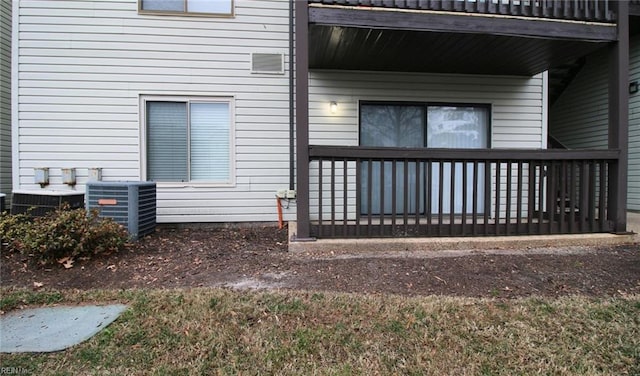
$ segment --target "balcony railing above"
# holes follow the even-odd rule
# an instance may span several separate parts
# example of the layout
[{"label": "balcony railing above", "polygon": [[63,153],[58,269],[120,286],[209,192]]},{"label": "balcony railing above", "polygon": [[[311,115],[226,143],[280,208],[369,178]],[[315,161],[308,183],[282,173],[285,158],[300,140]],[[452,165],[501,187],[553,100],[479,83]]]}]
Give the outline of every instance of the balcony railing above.
[{"label": "balcony railing above", "polygon": [[309,0],[309,3],[316,4],[383,8],[412,10],[455,12],[525,17],[580,21],[614,23],[617,17],[610,7],[611,0],[577,0],[573,1],[559,0]]}]

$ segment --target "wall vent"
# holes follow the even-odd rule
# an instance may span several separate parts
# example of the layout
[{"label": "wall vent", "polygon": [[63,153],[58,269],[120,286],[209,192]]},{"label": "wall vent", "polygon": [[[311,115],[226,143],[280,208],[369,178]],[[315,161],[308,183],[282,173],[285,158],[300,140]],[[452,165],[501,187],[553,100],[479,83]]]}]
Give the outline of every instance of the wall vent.
[{"label": "wall vent", "polygon": [[135,240],[154,231],[156,226],[156,182],[109,182],[95,181],[86,183],[86,206],[88,210],[98,209],[100,217],[112,218],[127,229],[131,238]]},{"label": "wall vent", "polygon": [[284,74],[284,58],[283,54],[279,53],[251,53],[251,73],[274,74]]}]

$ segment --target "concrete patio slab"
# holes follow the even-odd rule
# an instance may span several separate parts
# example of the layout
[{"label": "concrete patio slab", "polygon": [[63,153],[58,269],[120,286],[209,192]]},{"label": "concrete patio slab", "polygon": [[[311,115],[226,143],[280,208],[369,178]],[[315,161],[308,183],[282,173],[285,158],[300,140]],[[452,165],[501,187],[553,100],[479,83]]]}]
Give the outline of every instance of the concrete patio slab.
[{"label": "concrete patio slab", "polygon": [[619,245],[640,242],[640,213],[629,212],[628,217],[628,226],[629,234],[618,235],[606,233],[592,234],[560,235],[510,236],[478,237],[456,237],[410,238],[370,238],[348,239],[319,239],[307,242],[298,242],[294,241],[297,228],[295,222],[289,222],[289,251],[294,252],[329,253],[338,254],[367,252],[365,253],[388,252],[419,252],[463,250],[527,249],[532,248],[598,246]]}]

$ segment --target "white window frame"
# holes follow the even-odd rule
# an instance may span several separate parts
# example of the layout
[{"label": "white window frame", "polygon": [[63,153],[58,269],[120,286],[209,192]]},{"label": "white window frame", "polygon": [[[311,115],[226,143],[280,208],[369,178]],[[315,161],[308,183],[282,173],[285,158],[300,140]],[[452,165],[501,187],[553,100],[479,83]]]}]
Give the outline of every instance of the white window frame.
[{"label": "white window frame", "polygon": [[[144,9],[142,7],[142,0],[137,0],[138,4],[138,13],[148,15],[157,15],[180,16],[189,16],[212,17],[222,17],[231,18],[235,17],[235,0],[228,0],[230,3],[230,13],[219,13],[197,12],[189,12],[187,5],[187,0],[184,0],[185,4],[185,11],[171,11]],[[221,1],[219,0],[212,0],[215,1]]]},{"label": "white window frame", "polygon": [[[147,146],[148,142],[147,137],[147,102],[186,102],[188,111],[191,103],[225,103],[229,105],[229,177],[228,181],[203,181],[167,182],[160,181],[156,182],[158,186],[163,187],[236,187],[236,161],[235,122],[235,98],[230,96],[220,97],[205,96],[147,95],[140,95],[139,114],[140,112],[140,144],[141,148],[140,152],[141,172],[142,180],[147,180]],[[190,156],[188,158],[190,164]]]}]

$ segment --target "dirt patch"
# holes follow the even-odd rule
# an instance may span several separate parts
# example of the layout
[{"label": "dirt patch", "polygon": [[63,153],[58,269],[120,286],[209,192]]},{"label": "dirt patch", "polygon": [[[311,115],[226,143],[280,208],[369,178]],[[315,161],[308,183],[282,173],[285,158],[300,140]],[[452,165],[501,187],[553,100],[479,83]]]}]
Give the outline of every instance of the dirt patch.
[{"label": "dirt patch", "polygon": [[162,229],[132,245],[122,252],[89,260],[76,260],[73,267],[68,269],[58,265],[46,268],[33,264],[23,256],[2,252],[1,282],[2,287],[17,287],[67,289],[171,288],[212,286],[238,288],[324,290],[370,293],[389,293],[407,295],[445,295],[506,298],[537,295],[553,296],[575,294],[598,296],[640,293],[640,248],[637,243],[625,246],[501,251],[464,251],[416,254],[407,253],[375,255],[369,253],[335,256],[287,252],[287,230],[270,227]]}]

